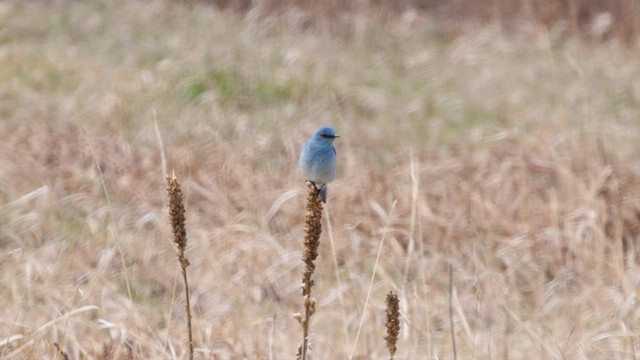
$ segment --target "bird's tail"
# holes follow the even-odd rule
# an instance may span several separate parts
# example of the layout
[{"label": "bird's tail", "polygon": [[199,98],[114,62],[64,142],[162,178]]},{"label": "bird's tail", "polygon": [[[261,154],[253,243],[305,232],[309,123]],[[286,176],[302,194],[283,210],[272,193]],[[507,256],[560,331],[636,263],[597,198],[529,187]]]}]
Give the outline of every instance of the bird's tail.
[{"label": "bird's tail", "polygon": [[328,186],[325,184],[324,183],[319,192],[319,196],[322,202],[326,204],[328,193]]}]

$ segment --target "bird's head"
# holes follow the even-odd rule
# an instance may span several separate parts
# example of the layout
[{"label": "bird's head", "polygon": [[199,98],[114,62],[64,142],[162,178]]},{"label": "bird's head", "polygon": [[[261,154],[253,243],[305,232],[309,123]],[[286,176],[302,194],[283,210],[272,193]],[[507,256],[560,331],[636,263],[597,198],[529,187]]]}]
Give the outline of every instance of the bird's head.
[{"label": "bird's head", "polygon": [[333,128],[328,126],[324,126],[317,130],[317,131],[314,136],[318,141],[329,142],[327,143],[332,143],[335,138],[339,137]]}]

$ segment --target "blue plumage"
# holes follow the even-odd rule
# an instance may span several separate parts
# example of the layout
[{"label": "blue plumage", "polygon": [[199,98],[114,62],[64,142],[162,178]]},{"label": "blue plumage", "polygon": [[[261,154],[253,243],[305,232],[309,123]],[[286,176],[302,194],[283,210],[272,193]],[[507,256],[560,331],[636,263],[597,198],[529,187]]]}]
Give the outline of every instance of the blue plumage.
[{"label": "blue plumage", "polygon": [[336,174],[336,151],[333,145],[334,138],[339,137],[333,128],[326,126],[320,128],[303,146],[299,162],[302,172],[306,179],[313,182],[319,191],[319,195],[322,201],[326,204],[327,196],[327,184],[335,178]]}]

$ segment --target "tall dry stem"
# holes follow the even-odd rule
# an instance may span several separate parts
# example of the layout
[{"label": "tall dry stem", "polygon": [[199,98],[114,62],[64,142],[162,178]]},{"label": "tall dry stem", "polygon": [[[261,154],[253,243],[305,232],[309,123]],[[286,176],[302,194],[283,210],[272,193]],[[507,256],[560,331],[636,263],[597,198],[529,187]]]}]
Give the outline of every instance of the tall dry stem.
[{"label": "tall dry stem", "polygon": [[175,174],[171,176],[167,176],[168,185],[167,190],[169,198],[169,204],[170,216],[174,237],[174,241],[177,246],[177,255],[181,268],[182,275],[185,288],[186,302],[185,306],[187,317],[188,342],[189,352],[189,359],[193,360],[193,346],[190,303],[190,296],[187,272],[187,268],[190,264],[184,253],[187,245],[187,240],[185,222],[185,209],[183,204],[182,193]]},{"label": "tall dry stem", "polygon": [[457,350],[456,345],[455,332],[453,318],[453,303],[452,299],[453,295],[453,265],[449,263],[449,317],[451,337],[453,353],[453,360],[457,360]]},{"label": "tall dry stem", "polygon": [[312,182],[307,181],[308,193],[306,205],[305,226],[303,261],[305,265],[302,282],[302,293],[303,299],[304,315],[296,314],[294,316],[302,326],[303,332],[303,340],[297,352],[297,359],[306,360],[309,346],[309,332],[311,316],[315,313],[316,300],[311,297],[311,291],[314,284],[312,278],[315,268],[314,262],[318,255],[319,238],[322,230],[321,226],[322,212],[323,206],[321,201],[318,196],[318,191]]}]

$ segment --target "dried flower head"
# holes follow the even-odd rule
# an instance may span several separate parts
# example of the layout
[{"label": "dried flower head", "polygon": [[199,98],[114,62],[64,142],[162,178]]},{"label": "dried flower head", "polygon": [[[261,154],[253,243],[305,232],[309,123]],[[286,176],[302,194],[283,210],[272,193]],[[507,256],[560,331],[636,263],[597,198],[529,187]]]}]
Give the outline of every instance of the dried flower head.
[{"label": "dried flower head", "polygon": [[305,264],[305,271],[303,275],[302,288],[303,297],[311,294],[311,287],[315,284],[311,278],[315,269],[314,262],[318,255],[319,240],[321,232],[321,221],[323,205],[318,196],[318,191],[313,183],[307,181],[308,191],[305,221],[304,250],[302,259]]},{"label": "dried flower head", "polygon": [[185,255],[185,251],[187,243],[185,220],[185,209],[183,204],[181,188],[174,173],[172,176],[167,176],[168,185],[167,189],[169,200],[170,217],[174,236],[174,241],[177,246],[177,256],[181,267],[181,271],[185,288],[185,307],[187,315],[188,340],[189,354],[189,359],[192,360],[194,353],[194,347],[191,321],[192,317],[191,313],[189,285],[187,272],[187,268],[190,264]]},{"label": "dried flower head", "polygon": [[177,246],[178,256],[182,266],[185,267],[189,266],[189,261],[185,258],[184,253],[187,244],[187,240],[185,222],[185,211],[182,198],[182,191],[174,173],[172,176],[167,176],[168,185],[167,190],[169,198],[169,206],[170,216],[174,237],[174,241]]},{"label": "dried flower head", "polygon": [[323,206],[319,196],[319,192],[315,185],[311,182],[307,180],[308,193],[306,206],[305,223],[304,247],[302,260],[305,264],[301,288],[303,297],[304,317],[300,314],[293,315],[302,326],[303,332],[303,340],[298,349],[296,359],[301,360],[306,360],[309,349],[309,331],[311,316],[316,312],[316,300],[311,297],[311,290],[314,283],[312,278],[315,268],[314,262],[318,255],[319,240],[321,232],[321,222]]},{"label": "dried flower head", "polygon": [[399,301],[397,295],[392,291],[390,291],[386,298],[386,320],[385,325],[387,329],[387,335],[385,336],[386,346],[390,354],[392,360],[397,349],[396,345],[397,343],[400,326],[399,315],[400,317],[399,308]]}]

